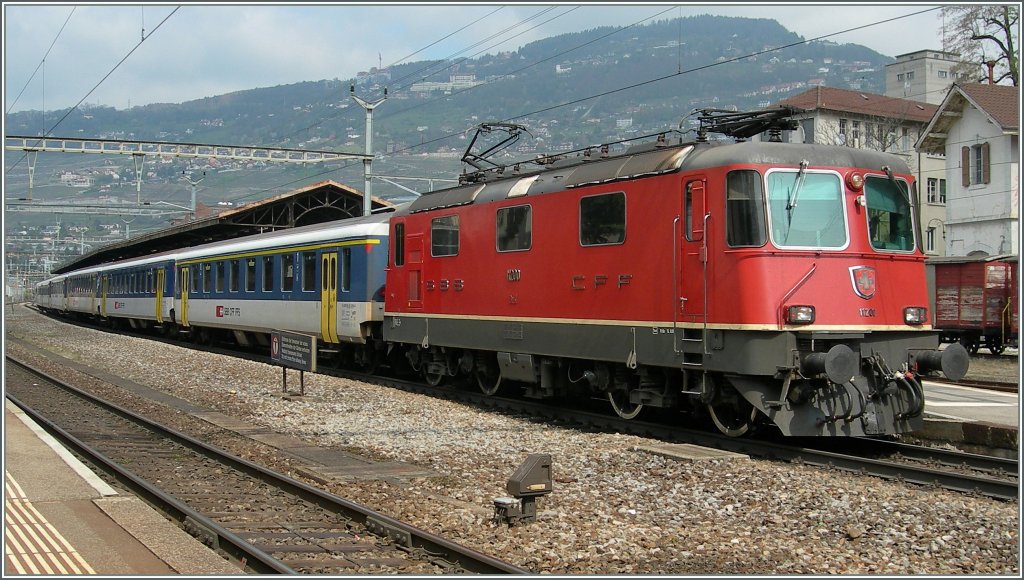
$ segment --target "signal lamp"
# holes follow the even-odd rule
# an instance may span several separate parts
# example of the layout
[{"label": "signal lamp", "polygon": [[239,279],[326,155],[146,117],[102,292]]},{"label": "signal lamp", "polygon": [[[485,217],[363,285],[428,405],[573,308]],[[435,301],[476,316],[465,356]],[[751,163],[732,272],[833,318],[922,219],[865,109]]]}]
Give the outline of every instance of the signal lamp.
[{"label": "signal lamp", "polygon": [[904,310],[904,315],[905,323],[909,325],[921,325],[927,322],[927,309],[923,307],[906,307]]},{"label": "signal lamp", "polygon": [[846,180],[847,185],[852,191],[856,191],[858,192],[862,190],[864,185],[864,178],[862,174],[854,172],[852,172],[847,175]]},{"label": "signal lamp", "polygon": [[815,310],[814,306],[806,305],[795,305],[787,307],[785,319],[788,324],[801,325],[812,324],[815,320]]}]

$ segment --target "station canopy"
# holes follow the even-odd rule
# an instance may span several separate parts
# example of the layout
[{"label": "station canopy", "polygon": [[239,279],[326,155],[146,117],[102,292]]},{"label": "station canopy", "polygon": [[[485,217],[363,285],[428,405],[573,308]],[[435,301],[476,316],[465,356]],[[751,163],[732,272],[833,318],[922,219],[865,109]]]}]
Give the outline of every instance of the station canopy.
[{"label": "station canopy", "polygon": [[[108,262],[139,257],[170,250],[277,230],[357,217],[363,214],[363,192],[331,180],[326,180],[257,202],[217,212],[207,217],[174,225],[167,228],[103,246],[66,262],[53,270],[55,275]],[[370,211],[374,211],[394,207],[391,203],[373,196]]]}]

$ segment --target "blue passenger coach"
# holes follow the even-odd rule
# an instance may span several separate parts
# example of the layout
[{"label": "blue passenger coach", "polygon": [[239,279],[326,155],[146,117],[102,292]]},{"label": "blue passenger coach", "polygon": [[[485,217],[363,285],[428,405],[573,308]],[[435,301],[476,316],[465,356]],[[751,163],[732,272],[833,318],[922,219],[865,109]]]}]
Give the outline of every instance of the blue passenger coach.
[{"label": "blue passenger coach", "polygon": [[230,332],[241,345],[265,344],[270,331],[281,330],[313,335],[326,344],[366,344],[369,337],[378,333],[383,319],[383,290],[387,253],[387,216],[368,216],[221,241],[184,250],[177,255],[175,296],[177,324],[199,342],[208,342],[219,333]]}]

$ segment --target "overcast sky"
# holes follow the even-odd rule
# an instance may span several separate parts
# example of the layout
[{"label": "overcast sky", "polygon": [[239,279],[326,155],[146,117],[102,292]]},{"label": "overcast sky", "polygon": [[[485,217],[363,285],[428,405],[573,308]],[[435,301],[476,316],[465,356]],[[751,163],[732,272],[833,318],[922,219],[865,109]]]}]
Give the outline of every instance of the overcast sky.
[{"label": "overcast sky", "polygon": [[[334,78],[346,80],[374,66],[450,57],[458,59],[516,48],[540,38],[602,26],[619,26],[704,13],[774,19],[806,40],[874,23],[880,24],[828,38],[836,42],[861,44],[890,57],[923,49],[941,49],[939,10],[882,22],[929,9],[936,5],[876,3],[815,5],[587,4],[395,4],[223,5],[193,4],[180,4],[112,5],[82,4],[44,5],[4,2],[4,110],[54,110],[73,106],[89,94],[84,102],[121,108],[158,102],[175,103],[247,89]],[[129,53],[124,62],[104,81],[100,82]]]}]

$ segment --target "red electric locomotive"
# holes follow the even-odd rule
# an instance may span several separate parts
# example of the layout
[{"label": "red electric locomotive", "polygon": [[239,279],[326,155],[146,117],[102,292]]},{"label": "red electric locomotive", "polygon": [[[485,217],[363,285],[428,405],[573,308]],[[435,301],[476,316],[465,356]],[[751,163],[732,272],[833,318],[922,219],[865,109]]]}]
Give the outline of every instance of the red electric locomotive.
[{"label": "red electric locomotive", "polygon": [[[649,407],[707,412],[721,432],[739,437],[768,422],[791,436],[851,436],[897,434],[921,427],[924,402],[919,375],[938,370],[956,379],[966,372],[969,356],[958,344],[939,352],[927,309],[929,301],[909,169],[898,156],[854,148],[774,142],[782,130],[795,128],[783,109],[745,114],[704,113],[696,141],[685,142],[676,134],[614,152],[612,146],[513,166],[482,168],[481,157],[464,158],[479,170],[465,174],[458,187],[423,195],[391,218],[383,332],[432,383],[460,374],[472,375],[486,394],[514,385],[530,398],[605,397],[620,416],[630,419]],[[722,132],[739,142],[708,140],[707,132]],[[771,142],[744,141],[766,130],[774,136]]]}]

